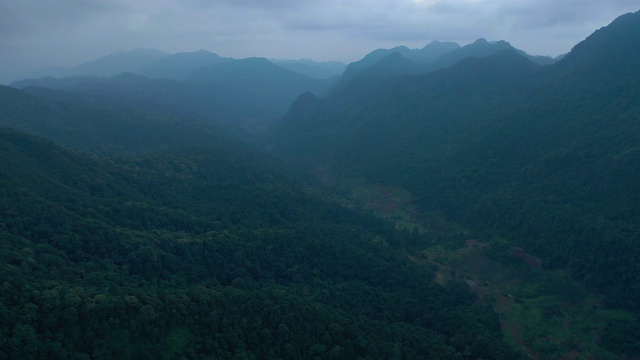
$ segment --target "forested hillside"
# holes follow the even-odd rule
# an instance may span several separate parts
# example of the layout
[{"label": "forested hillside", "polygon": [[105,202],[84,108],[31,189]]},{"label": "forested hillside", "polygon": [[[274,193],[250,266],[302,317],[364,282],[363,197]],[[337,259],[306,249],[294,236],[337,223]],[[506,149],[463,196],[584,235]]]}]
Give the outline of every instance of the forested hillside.
[{"label": "forested hillside", "polygon": [[640,298],[640,273],[636,260],[640,252],[637,240],[640,160],[637,155],[638,123],[640,119],[640,39],[636,36],[640,23],[640,12],[622,16],[608,26],[595,32],[557,64],[540,67],[515,52],[502,52],[489,57],[464,59],[451,67],[431,74],[385,78],[383,86],[352,86],[344,96],[320,99],[305,95],[292,106],[288,115],[273,124],[270,143],[274,152],[284,157],[306,163],[336,178],[366,177],[369,182],[401,185],[416,196],[423,213],[437,212],[489,237],[498,236],[507,238],[511,244],[525,247],[541,257],[544,267],[568,270],[572,275],[603,295],[606,304],[637,311]]},{"label": "forested hillside", "polygon": [[106,78],[87,76],[58,79],[46,78],[35,80],[25,80],[17,82],[13,85],[28,93],[65,102],[70,102],[114,108],[126,108],[162,116],[171,115],[181,117],[195,118],[232,129],[252,128],[280,115],[283,111],[274,108],[268,104],[254,102],[246,91],[229,89],[215,84],[159,79],[150,79],[143,76],[128,73]]},{"label": "forested hillside", "polygon": [[66,97],[62,93],[49,92],[47,97],[36,96],[8,87],[0,86],[0,126],[28,132],[50,139],[62,145],[87,151],[113,155],[133,155],[153,152],[172,147],[210,143],[214,139],[220,142],[224,142],[225,137],[219,127],[191,118],[178,117],[167,114],[150,113],[133,111],[129,108],[115,107],[110,102],[99,102],[83,101],[79,104],[75,101],[61,101],[55,99]]},{"label": "forested hillside", "polygon": [[[266,157],[211,127],[206,131],[196,123],[180,137],[176,123],[124,110],[114,111],[39,99],[12,89],[3,89],[3,123],[94,153],[79,152],[15,130],[0,130],[0,256],[3,269],[0,273],[0,357],[12,359],[121,358],[359,358],[513,358],[518,356],[502,341],[496,314],[474,302],[475,296],[463,284],[436,285],[432,270],[409,262],[401,251],[404,240],[418,235],[396,230],[390,223],[349,208],[336,197],[308,187]],[[129,151],[103,152],[90,146],[95,140],[108,149]],[[117,136],[103,130],[106,126],[118,128]],[[177,135],[172,142],[164,143],[167,134]],[[109,154],[126,154],[124,158],[104,157]]]}]

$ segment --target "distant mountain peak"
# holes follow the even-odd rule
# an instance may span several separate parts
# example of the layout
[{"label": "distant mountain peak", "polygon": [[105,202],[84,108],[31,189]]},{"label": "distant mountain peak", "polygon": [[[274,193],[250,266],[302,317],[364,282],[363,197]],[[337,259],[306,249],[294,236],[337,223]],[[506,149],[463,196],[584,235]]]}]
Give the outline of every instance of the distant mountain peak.
[{"label": "distant mountain peak", "polygon": [[458,43],[446,41],[433,40],[422,48],[422,49],[437,48],[444,46],[449,46],[457,48],[461,46]]},{"label": "distant mountain peak", "polygon": [[195,52],[182,52],[171,55],[150,63],[140,68],[139,73],[152,78],[164,78],[176,80],[182,80],[195,71],[204,67],[232,60],[232,59],[220,57],[219,55],[204,49],[201,49]]}]

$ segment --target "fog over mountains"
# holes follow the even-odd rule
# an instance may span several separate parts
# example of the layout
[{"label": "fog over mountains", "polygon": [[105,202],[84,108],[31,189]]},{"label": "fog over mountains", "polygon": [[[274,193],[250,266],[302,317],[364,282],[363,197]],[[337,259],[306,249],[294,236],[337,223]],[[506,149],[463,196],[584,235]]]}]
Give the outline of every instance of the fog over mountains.
[{"label": "fog over mountains", "polygon": [[375,50],[362,59],[347,66],[338,62],[315,62],[311,60],[269,60],[262,58],[231,59],[203,50],[190,53],[178,53],[170,55],[157,50],[139,49],[128,52],[117,52],[69,69],[42,69],[31,78],[14,82],[12,86],[19,88],[42,87],[86,96],[90,94],[112,99],[117,98],[131,106],[144,108],[151,102],[156,106],[163,106],[168,103],[175,104],[165,111],[179,110],[183,113],[195,114],[240,123],[262,123],[283,114],[300,93],[310,92],[322,97],[333,87],[339,88],[361,73],[362,77],[383,78],[393,75],[422,74],[450,66],[467,57],[483,57],[505,49],[514,49],[539,64],[548,64],[554,61],[549,57],[531,56],[503,41],[491,42],[480,39],[473,43],[462,47],[455,43],[432,42],[421,49],[402,47]]},{"label": "fog over mountains", "polygon": [[419,48],[400,46],[374,50],[355,62],[226,57],[204,50],[170,54],[153,48],[113,53],[71,68],[48,68],[0,88],[0,314],[0,358],[359,359],[634,359],[640,352],[640,227],[640,12],[624,14],[575,45],[567,55],[554,58],[531,55],[505,41],[431,42]]}]

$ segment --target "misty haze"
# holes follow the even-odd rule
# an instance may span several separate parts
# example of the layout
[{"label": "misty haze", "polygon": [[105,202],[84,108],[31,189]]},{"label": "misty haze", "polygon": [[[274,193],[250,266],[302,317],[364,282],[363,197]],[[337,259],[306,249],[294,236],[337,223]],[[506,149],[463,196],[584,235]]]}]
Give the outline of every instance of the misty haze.
[{"label": "misty haze", "polygon": [[0,326],[0,359],[637,359],[640,348],[640,14],[636,1],[583,2],[434,0],[276,1],[26,1],[0,3]]}]

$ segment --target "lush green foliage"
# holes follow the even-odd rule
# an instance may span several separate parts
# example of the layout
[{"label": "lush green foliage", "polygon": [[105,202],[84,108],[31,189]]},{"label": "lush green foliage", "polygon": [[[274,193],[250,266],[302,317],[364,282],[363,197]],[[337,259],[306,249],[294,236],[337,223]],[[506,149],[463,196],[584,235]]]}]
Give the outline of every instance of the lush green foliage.
[{"label": "lush green foliage", "polygon": [[0,282],[0,358],[350,358],[511,358],[515,355],[502,343],[496,316],[490,310],[474,305],[474,297],[464,285],[437,286],[431,272],[406,260],[396,249],[405,236],[386,222],[323,200],[320,193],[305,191],[246,151],[204,147],[177,150],[118,161],[70,152],[45,141],[6,129],[0,132],[0,232],[2,268]]}]

